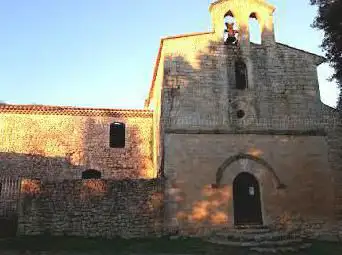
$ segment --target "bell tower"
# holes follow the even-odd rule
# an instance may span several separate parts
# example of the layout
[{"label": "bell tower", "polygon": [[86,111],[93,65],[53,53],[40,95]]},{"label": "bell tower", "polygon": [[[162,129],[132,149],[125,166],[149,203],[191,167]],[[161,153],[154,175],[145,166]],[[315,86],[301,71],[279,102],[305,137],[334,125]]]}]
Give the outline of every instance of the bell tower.
[{"label": "bell tower", "polygon": [[260,27],[261,37],[261,45],[271,45],[275,43],[274,30],[273,18],[273,14],[275,10],[275,7],[265,2],[265,0],[218,0],[211,4],[209,8],[212,20],[212,25],[215,35],[216,40],[223,40],[224,34],[226,27],[224,20],[227,16],[231,16],[235,19],[238,30],[238,40],[241,46],[248,46],[250,42],[250,36],[249,19],[252,18],[257,19]]}]

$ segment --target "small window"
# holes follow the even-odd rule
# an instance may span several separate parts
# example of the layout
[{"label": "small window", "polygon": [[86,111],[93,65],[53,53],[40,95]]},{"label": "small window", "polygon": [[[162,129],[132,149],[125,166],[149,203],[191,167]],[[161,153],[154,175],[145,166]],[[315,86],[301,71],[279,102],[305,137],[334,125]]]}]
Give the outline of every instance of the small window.
[{"label": "small window", "polygon": [[101,179],[101,172],[96,170],[90,169],[88,170],[87,170],[83,172],[82,173],[82,179]]},{"label": "small window", "polygon": [[110,147],[113,148],[124,148],[125,146],[125,124],[123,123],[115,122],[110,125]]},{"label": "small window", "polygon": [[247,68],[245,63],[242,61],[240,60],[235,63],[236,87],[236,88],[242,90],[246,89],[248,86]]}]

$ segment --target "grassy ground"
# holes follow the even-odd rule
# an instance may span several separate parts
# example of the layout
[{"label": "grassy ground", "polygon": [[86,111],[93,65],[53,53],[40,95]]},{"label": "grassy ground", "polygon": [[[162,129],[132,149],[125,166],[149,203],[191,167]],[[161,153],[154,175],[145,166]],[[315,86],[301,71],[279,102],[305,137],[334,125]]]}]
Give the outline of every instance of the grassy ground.
[{"label": "grassy ground", "polygon": [[[168,238],[133,240],[116,239],[114,240],[90,239],[67,237],[30,237],[10,239],[0,239],[0,254],[41,254],[39,251],[43,251],[48,252],[43,254],[99,254],[115,254],[119,255],[132,254],[146,255],[155,254],[204,254],[227,255],[231,254],[236,255],[246,255],[251,254],[248,250],[240,248],[236,248],[206,243],[198,239],[185,239],[169,240]],[[342,244],[323,242],[315,242],[311,248],[301,255],[342,255]],[[12,253],[6,252],[12,251]],[[25,253],[25,251],[31,251]]]},{"label": "grassy ground", "polygon": [[313,255],[342,255],[342,243],[338,243],[322,242],[316,242],[312,244],[314,245],[304,254]]},{"label": "grassy ground", "polygon": [[201,241],[200,239],[185,239],[169,240],[168,238],[150,239],[132,239],[128,240],[122,239],[107,240],[101,239],[90,239],[71,237],[28,237],[9,239],[0,239],[0,252],[9,250],[18,251],[49,251],[54,254],[57,251],[68,251],[72,253],[92,254],[96,251],[96,254],[115,254],[129,254],[226,254],[244,255],[248,253],[243,249],[226,247],[226,246],[215,245]]}]

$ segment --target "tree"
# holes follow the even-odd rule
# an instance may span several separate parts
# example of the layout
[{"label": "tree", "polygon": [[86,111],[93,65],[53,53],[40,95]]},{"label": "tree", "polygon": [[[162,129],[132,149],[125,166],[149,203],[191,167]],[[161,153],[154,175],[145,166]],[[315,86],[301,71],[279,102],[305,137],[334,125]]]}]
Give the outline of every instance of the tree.
[{"label": "tree", "polygon": [[334,134],[334,139],[332,139],[334,150],[331,151],[331,154],[334,159],[332,163],[332,167],[335,171],[334,172],[335,182],[334,186],[335,198],[335,215],[337,220],[342,220],[342,210],[340,210],[340,204],[338,197],[342,197],[342,118],[342,95],[341,91],[342,85],[342,0],[310,0],[312,5],[318,6],[318,14],[313,24],[313,27],[323,30],[324,34],[323,42],[321,46],[325,52],[328,60],[334,69],[334,73],[331,78],[337,81],[337,83],[340,89],[339,98],[337,106],[338,113],[336,127]]},{"label": "tree", "polygon": [[[334,69],[334,73],[330,79],[336,80],[338,85],[341,90],[342,86],[342,0],[310,0],[312,5],[316,5],[318,8],[318,14],[313,24],[313,27],[320,29],[324,32],[324,38],[321,46],[325,52],[327,58],[331,65]],[[340,92],[338,106],[338,110],[342,111],[342,95]]]}]

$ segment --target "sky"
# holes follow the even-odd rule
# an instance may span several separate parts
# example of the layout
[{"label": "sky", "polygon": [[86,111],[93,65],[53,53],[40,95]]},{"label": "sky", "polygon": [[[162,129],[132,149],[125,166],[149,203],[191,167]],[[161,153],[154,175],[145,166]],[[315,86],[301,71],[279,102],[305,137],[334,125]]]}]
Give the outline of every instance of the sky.
[{"label": "sky", "polygon": [[[151,83],[154,64],[156,59],[161,38],[179,34],[211,31],[211,22],[208,8],[211,0],[151,0],[147,1],[135,0],[128,1],[106,0],[1,0],[0,8],[0,101],[15,104],[36,104],[87,107],[122,108],[142,108]],[[316,8],[309,5],[309,0],[269,0],[277,9],[275,13],[275,26],[276,40],[294,47],[322,55],[324,54],[319,46],[322,40],[323,33],[310,27],[316,14]],[[335,83],[327,81],[332,72],[328,64],[323,64],[318,69],[322,103],[335,107],[338,91]]]}]

